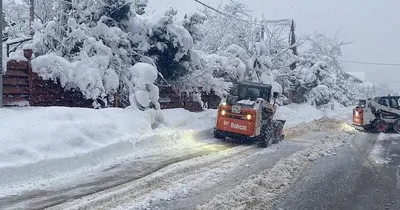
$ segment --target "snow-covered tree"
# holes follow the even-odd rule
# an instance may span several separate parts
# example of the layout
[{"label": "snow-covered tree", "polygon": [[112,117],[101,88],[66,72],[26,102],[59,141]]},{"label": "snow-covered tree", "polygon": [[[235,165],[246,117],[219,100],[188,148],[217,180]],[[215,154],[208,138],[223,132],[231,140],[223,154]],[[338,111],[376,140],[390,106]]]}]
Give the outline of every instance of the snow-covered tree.
[{"label": "snow-covered tree", "polygon": [[337,102],[346,106],[353,104],[357,100],[367,95],[366,90],[366,84],[361,81],[358,81],[349,75],[345,73],[340,63],[339,59],[341,55],[341,47],[350,43],[341,40],[337,37],[331,38],[322,33],[315,33],[313,37],[309,38],[311,47],[298,57],[297,68],[290,74],[290,78],[293,85],[291,87],[296,96],[296,102],[303,102],[307,101],[315,105],[319,106],[324,104]]},{"label": "snow-covered tree", "polygon": [[6,27],[4,32],[8,37],[9,38],[16,38],[20,37],[27,36],[29,31],[29,7],[30,6],[25,3],[14,0],[11,0],[7,2],[4,2],[3,10],[5,18],[5,20],[8,26]]},{"label": "snow-covered tree", "polygon": [[245,4],[234,1],[230,1],[228,4],[223,6],[222,11],[225,15],[220,14],[206,8],[203,12],[206,17],[204,24],[200,28],[204,35],[202,41],[198,43],[197,49],[201,50],[207,53],[217,53],[224,50],[229,46],[233,44],[237,45],[245,49],[247,49],[252,38],[252,27],[249,27],[250,18],[249,12],[250,12]]},{"label": "snow-covered tree", "polygon": [[195,13],[191,15],[190,16],[186,14],[184,18],[183,24],[182,24],[185,29],[189,32],[193,39],[194,44],[197,44],[197,42],[201,41],[205,34],[200,28],[200,27],[204,22],[206,19],[206,17],[198,13]]},{"label": "snow-covered tree", "polygon": [[[121,105],[126,106],[132,103],[143,108],[149,107],[143,101],[146,90],[150,95],[149,100],[157,98],[158,88],[148,82],[144,85],[137,82],[139,78],[143,78],[143,72],[137,69],[145,68],[149,74],[163,75],[164,79],[171,83],[180,79],[191,71],[191,52],[193,45],[193,39],[188,31],[174,20],[177,11],[169,10],[163,15],[156,15],[148,16],[143,14],[148,1],[142,0],[126,0],[120,1],[111,0],[93,1],[63,1],[55,4],[60,12],[53,20],[41,25],[37,25],[33,43],[34,51],[37,57],[33,62],[36,71],[48,78],[60,78],[64,87],[80,89],[86,97],[105,104],[114,100],[114,95],[118,92],[118,98]],[[153,66],[153,69],[149,67],[138,63],[146,63]],[[153,101],[152,107],[159,108]],[[131,66],[135,66],[134,71]]]},{"label": "snow-covered tree", "polygon": [[148,37],[147,40],[149,46],[147,50],[144,54],[154,59],[154,60],[158,67],[158,69],[167,81],[175,81],[190,72],[190,51],[193,47],[193,40],[189,32],[181,25],[174,23],[174,18],[177,13],[175,10],[171,9],[166,12],[162,17],[153,22],[147,21],[144,25],[150,26],[146,32]]},{"label": "snow-covered tree", "polygon": [[340,39],[338,35],[332,38],[328,36],[324,33],[318,32],[319,33],[314,33],[314,35],[308,39],[309,43],[311,44],[311,48],[306,51],[306,54],[310,55],[313,58],[314,62],[320,61],[324,61],[328,65],[329,65],[334,73],[339,73],[343,72],[343,69],[338,58],[342,56],[342,52],[341,48],[346,45],[350,44],[351,42],[344,41]]}]

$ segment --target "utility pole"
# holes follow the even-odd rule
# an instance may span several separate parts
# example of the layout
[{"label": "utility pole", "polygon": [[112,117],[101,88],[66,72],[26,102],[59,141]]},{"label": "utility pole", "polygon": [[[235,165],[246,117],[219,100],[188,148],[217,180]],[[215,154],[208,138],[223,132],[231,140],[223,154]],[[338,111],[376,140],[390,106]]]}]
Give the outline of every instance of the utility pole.
[{"label": "utility pole", "polygon": [[30,0],[30,16],[29,20],[30,26],[30,35],[33,36],[34,34],[33,25],[35,13],[34,10],[34,0]]},{"label": "utility pole", "polygon": [[[3,40],[3,35],[0,40],[0,47],[1,45],[0,54],[0,108],[4,107],[3,106]],[[2,7],[3,2],[4,1],[0,0],[0,9],[1,13],[0,24],[1,36],[3,33],[3,25],[4,17]]]}]

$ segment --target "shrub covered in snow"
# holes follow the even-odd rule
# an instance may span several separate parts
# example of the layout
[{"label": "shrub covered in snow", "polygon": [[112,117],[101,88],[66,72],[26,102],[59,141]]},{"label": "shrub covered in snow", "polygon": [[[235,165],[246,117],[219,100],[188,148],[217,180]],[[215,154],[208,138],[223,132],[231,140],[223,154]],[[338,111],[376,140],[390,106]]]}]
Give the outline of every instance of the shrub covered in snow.
[{"label": "shrub covered in snow", "polygon": [[156,109],[160,109],[160,105],[158,101],[159,99],[159,88],[153,83],[156,81],[158,74],[156,67],[146,63],[137,63],[132,67],[130,68],[130,72],[132,76],[131,80],[133,85],[133,89],[132,93],[130,97],[131,105],[135,105],[143,109],[149,108],[151,106]]},{"label": "shrub covered in snow", "polygon": [[96,101],[100,99],[105,102],[114,100],[114,96],[118,91],[120,104],[127,107],[131,101],[140,108],[149,107],[149,98],[155,108],[159,107],[158,103],[154,103],[158,98],[158,88],[154,84],[160,74],[168,81],[173,82],[186,75],[190,72],[190,53],[193,46],[193,40],[190,34],[185,28],[174,21],[176,11],[170,10],[163,15],[145,15],[146,0],[125,0],[121,1],[109,0],[102,1],[82,1],[76,4],[66,5],[62,2],[55,5],[60,10],[59,14],[55,19],[37,27],[33,42],[33,47],[36,57],[33,61],[33,70],[46,79],[60,79],[62,86],[66,88],[77,88],[82,91],[85,97]]}]

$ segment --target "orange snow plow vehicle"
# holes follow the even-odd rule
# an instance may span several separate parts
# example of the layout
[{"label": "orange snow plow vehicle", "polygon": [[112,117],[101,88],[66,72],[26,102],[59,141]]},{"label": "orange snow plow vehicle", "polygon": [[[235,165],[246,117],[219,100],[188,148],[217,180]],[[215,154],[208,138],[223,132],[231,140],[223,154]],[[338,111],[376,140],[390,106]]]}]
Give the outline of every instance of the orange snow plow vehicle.
[{"label": "orange snow plow vehicle", "polygon": [[[283,128],[286,121],[273,119],[276,112],[276,100],[280,93],[275,92],[271,95],[272,86],[267,84],[260,84],[256,83],[242,82],[233,89],[232,93],[223,99],[218,109],[218,114],[214,131],[214,137],[220,139],[231,138],[247,142],[251,141],[257,143],[258,146],[267,147],[284,139]],[[273,99],[273,103],[271,103],[271,98]]]}]

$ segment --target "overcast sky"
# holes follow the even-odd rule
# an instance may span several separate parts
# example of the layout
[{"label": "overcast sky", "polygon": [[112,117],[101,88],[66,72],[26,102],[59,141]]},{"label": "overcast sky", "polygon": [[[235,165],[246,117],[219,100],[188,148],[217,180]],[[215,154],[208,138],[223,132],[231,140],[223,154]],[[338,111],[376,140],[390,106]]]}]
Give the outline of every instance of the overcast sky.
[{"label": "overcast sky", "polygon": [[[339,32],[340,37],[354,43],[343,48],[343,60],[349,60],[386,63],[400,63],[400,43],[395,39],[400,37],[400,12],[398,12],[400,5],[400,0],[300,0],[238,0],[243,3],[247,4],[253,12],[253,16],[260,18],[262,14],[268,19],[294,18],[297,26],[296,31],[297,35],[309,34],[315,31],[321,31],[333,36]],[[400,66],[383,66],[367,65],[343,63],[346,71],[365,71],[367,79],[371,82],[377,83],[384,82],[390,83],[390,86],[400,90]],[[203,7],[193,0],[149,0],[149,9],[158,12],[162,12],[171,7],[177,9],[182,17],[185,12],[193,12]],[[228,0],[204,0],[202,1],[216,7],[222,2],[227,2]]]}]

